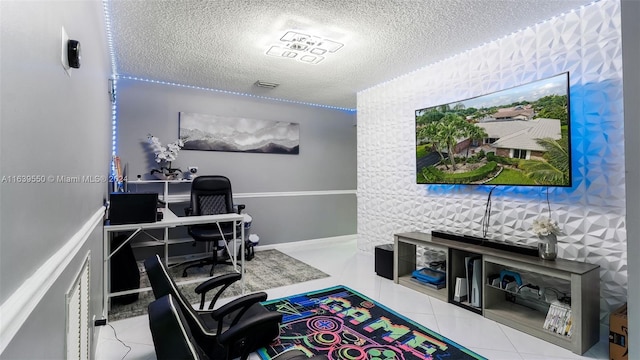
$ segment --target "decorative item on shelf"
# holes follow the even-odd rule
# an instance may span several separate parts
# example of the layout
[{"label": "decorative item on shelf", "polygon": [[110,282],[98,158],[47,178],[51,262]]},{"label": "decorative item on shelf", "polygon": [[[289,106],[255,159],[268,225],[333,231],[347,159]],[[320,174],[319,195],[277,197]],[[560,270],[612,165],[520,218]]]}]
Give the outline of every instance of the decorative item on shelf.
[{"label": "decorative item on shelf", "polygon": [[539,237],[538,250],[540,258],[546,260],[556,260],[558,247],[557,244],[557,235],[561,233],[561,230],[556,222],[548,217],[541,217],[533,221],[531,230]]},{"label": "decorative item on shelf", "polygon": [[198,167],[190,166],[188,167],[188,171],[184,171],[182,174],[182,178],[186,180],[192,180],[196,178],[197,176]]},{"label": "decorative item on shelf", "polygon": [[150,174],[161,180],[177,180],[181,179],[183,175],[182,171],[178,168],[171,168],[171,162],[167,162],[167,166],[162,166],[158,169],[152,169]]},{"label": "decorative item on shelf", "polygon": [[558,248],[557,243],[557,238],[555,234],[545,236],[539,236],[540,240],[538,244],[538,250],[540,258],[544,260],[556,260]]},{"label": "decorative item on shelf", "polygon": [[155,155],[155,161],[160,164],[160,168],[150,170],[150,174],[162,180],[171,180],[180,179],[182,176],[182,171],[178,168],[173,168],[171,165],[172,161],[176,160],[178,152],[185,145],[180,138],[164,147],[158,138],[150,134],[147,135],[148,141]]},{"label": "decorative item on shelf", "polygon": [[126,176],[124,176],[123,168],[122,167],[120,157],[114,155],[112,158],[112,175],[110,176],[110,180],[111,192],[126,192]]}]

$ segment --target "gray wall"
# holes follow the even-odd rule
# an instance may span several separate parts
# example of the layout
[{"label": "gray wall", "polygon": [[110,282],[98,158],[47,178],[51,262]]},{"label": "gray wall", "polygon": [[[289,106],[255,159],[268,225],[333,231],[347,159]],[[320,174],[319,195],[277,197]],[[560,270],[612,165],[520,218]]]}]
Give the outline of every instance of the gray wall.
[{"label": "gray wall", "polygon": [[640,169],[637,156],[640,152],[640,104],[637,97],[640,92],[640,43],[637,38],[640,33],[640,2],[633,0],[623,0],[621,4],[624,83],[624,97],[626,173],[625,177],[627,190],[626,194],[627,219],[626,228],[629,235],[627,243],[628,263],[628,273],[631,274],[628,279],[628,314],[630,338],[635,340],[629,342],[629,359],[635,359],[640,358],[640,327],[640,267],[640,260],[636,254],[640,254],[640,239],[637,235],[640,231]]},{"label": "gray wall", "polygon": [[[107,175],[110,153],[110,105],[107,93],[107,84],[110,68],[102,3],[93,1],[0,1],[1,36],[0,41],[0,71],[1,131],[0,175],[4,177],[28,175],[58,176]],[[20,286],[43,282],[43,278],[34,277],[40,267],[65,245],[102,206],[107,186],[103,183],[72,184],[49,181],[45,183],[14,183],[6,177],[0,185],[0,300],[5,310],[6,301]],[[80,263],[89,250],[92,254],[92,314],[101,315],[101,255],[101,231],[95,230],[47,293],[2,354],[2,358],[63,358],[65,326],[64,296],[80,267]],[[72,39],[80,40],[82,48],[81,67],[68,76],[61,65],[61,29],[63,25]]]},{"label": "gray wall", "polygon": [[356,194],[335,194],[308,196],[284,196],[266,197],[253,195],[269,193],[340,190],[356,190],[356,140],[355,113],[335,109],[316,107],[224,93],[127,79],[118,79],[118,154],[128,170],[129,190],[143,191],[142,187],[134,185],[137,174],[149,179],[149,170],[157,166],[147,145],[147,134],[151,133],[166,144],[178,138],[179,112],[188,112],[226,116],[295,122],[300,124],[300,155],[263,154],[182,150],[172,165],[186,171],[189,166],[197,166],[200,174],[220,174],[231,178],[234,194],[242,198],[236,201],[247,205],[247,212],[253,216],[252,231],[260,236],[260,245],[356,234]]}]

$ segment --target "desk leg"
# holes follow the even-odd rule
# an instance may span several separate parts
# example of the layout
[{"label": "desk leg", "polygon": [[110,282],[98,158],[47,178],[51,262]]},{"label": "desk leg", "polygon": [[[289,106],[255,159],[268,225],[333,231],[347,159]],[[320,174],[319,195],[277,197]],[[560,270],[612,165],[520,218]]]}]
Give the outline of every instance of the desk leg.
[{"label": "desk leg", "polygon": [[169,265],[168,261],[169,253],[169,241],[168,243],[169,237],[169,229],[165,227],[164,230],[164,257],[165,265],[168,269]]},{"label": "desk leg", "polygon": [[240,220],[241,232],[241,293],[245,295],[245,239],[244,220]]},{"label": "desk leg", "polygon": [[103,307],[102,311],[103,315],[103,318],[107,319],[108,315],[109,307],[110,281],[109,277],[110,269],[109,253],[110,255],[110,234],[107,230],[103,230]]}]

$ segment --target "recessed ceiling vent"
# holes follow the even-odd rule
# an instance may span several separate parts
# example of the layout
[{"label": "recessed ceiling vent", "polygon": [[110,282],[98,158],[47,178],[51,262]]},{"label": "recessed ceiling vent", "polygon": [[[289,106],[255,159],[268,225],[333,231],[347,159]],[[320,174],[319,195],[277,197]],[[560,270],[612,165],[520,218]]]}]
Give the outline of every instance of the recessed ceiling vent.
[{"label": "recessed ceiling vent", "polygon": [[254,84],[258,87],[270,89],[273,89],[280,85],[276,83],[261,81],[259,80]]}]

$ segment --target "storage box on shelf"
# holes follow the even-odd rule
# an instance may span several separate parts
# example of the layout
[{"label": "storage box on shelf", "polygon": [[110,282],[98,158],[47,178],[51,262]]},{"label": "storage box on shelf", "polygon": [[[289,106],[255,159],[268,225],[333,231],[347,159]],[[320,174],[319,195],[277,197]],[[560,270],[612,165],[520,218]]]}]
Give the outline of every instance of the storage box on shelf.
[{"label": "storage box on shelf", "polygon": [[[560,259],[553,261],[542,260],[537,257],[519,254],[503,250],[446,239],[419,232],[395,234],[394,281],[398,283],[439,299],[454,303],[456,278],[469,278],[469,259],[476,256],[481,258],[480,276],[481,281],[480,288],[475,289],[481,293],[479,306],[463,302],[457,304],[493,320],[570,350],[581,355],[599,340],[599,320],[600,282],[598,265]],[[565,292],[565,303],[570,297],[570,304],[564,305],[570,309],[571,317],[571,334],[566,334],[554,327],[544,325],[553,299],[540,296],[537,300],[530,290],[528,296],[521,291],[521,285],[505,287],[492,283],[495,274],[499,274],[504,271],[513,274],[526,273],[528,277],[537,277],[538,287],[559,288]],[[436,290],[416,284],[410,280],[410,274],[416,267],[416,249],[419,245],[447,251],[447,285],[445,289]]]}]

